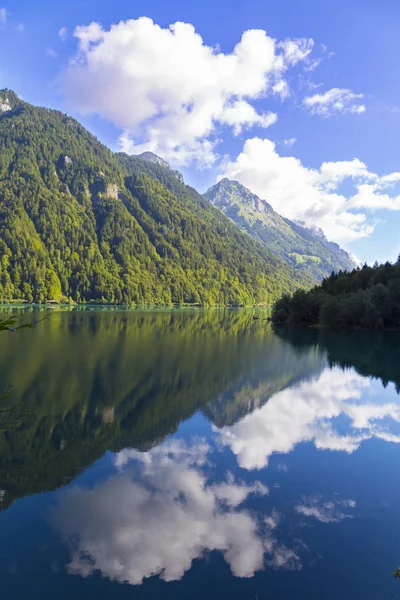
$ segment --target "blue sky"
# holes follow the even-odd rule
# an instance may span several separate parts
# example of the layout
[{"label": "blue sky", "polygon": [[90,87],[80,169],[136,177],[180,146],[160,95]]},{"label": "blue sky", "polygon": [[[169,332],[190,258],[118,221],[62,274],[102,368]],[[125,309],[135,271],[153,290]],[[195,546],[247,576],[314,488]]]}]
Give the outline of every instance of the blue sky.
[{"label": "blue sky", "polygon": [[12,88],[26,101],[59,109],[72,114],[109,147],[136,153],[148,149],[157,152],[182,171],[186,181],[203,192],[222,175],[237,179],[271,203],[280,214],[323,228],[329,238],[337,241],[362,260],[394,260],[400,251],[400,157],[398,140],[400,132],[400,93],[398,35],[400,24],[400,3],[394,1],[358,0],[328,2],[288,0],[279,2],[223,0],[195,2],[148,0],[78,1],[0,0],[0,87]]}]

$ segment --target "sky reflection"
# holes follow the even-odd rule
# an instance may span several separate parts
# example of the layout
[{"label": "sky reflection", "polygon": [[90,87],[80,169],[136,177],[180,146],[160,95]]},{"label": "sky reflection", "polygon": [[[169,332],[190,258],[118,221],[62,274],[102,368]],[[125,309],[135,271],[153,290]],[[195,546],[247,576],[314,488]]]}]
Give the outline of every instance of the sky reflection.
[{"label": "sky reflection", "polygon": [[[393,431],[393,423],[400,423],[400,405],[393,396],[393,401],[381,401],[382,386],[350,370],[332,369],[327,368],[319,375],[304,381],[297,385],[283,390],[275,395],[262,407],[255,410],[233,426],[214,429],[222,445],[230,448],[237,458],[240,467],[248,470],[265,468],[272,454],[277,453],[289,453],[301,442],[313,442],[316,448],[326,450],[352,452],[357,449],[363,441],[373,438],[399,443],[400,436]],[[340,432],[337,427],[338,417],[347,417],[346,432]],[[385,422],[390,417],[390,423]]]},{"label": "sky reflection", "polygon": [[[155,574],[166,582],[180,580],[197,559],[203,558],[212,551],[220,551],[235,577],[248,578],[266,568],[300,570],[303,558],[310,550],[298,534],[302,526],[315,523],[336,524],[357,516],[357,503],[355,498],[323,494],[304,495],[298,490],[296,499],[283,511],[275,506],[268,486],[261,480],[272,453],[289,453],[301,442],[312,442],[316,449],[354,453],[363,441],[373,438],[399,443],[400,436],[391,428],[400,421],[400,405],[389,397],[382,401],[380,385],[353,372],[333,368],[278,393],[265,404],[232,426],[219,429],[213,426],[208,437],[189,436],[188,441],[175,437],[144,453],[128,448],[113,455],[114,472],[108,478],[91,488],[74,486],[63,493],[53,517],[53,526],[60,532],[70,551],[69,573],[86,577],[98,572],[111,580],[137,585]],[[232,451],[238,461],[229,472],[221,470],[217,459],[228,451]],[[280,540],[280,527],[289,520],[292,528],[289,544]],[[242,477],[252,469],[254,474],[252,479]],[[279,463],[277,469],[286,473],[286,465]],[[254,509],[254,498],[261,498]],[[345,429],[339,419],[345,417]]]}]

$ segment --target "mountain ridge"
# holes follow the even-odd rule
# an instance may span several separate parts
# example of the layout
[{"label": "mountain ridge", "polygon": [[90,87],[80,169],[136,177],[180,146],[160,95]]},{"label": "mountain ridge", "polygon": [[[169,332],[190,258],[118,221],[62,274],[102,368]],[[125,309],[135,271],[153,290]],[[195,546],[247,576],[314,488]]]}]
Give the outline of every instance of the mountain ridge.
[{"label": "mountain ridge", "polygon": [[333,271],[346,270],[354,268],[355,264],[350,255],[334,242],[329,242],[321,230],[318,231],[279,215],[267,201],[260,198],[239,182],[224,177],[216,184],[210,187],[204,196],[212,205],[218,208],[236,224],[280,258],[285,261],[289,268],[293,268],[312,277],[317,281],[321,280]]},{"label": "mountain ridge", "polygon": [[133,155],[137,157],[136,158],[156,164],[172,172],[177,178],[181,183],[184,183],[184,179],[182,174],[178,170],[174,170],[170,164],[165,160],[159,156],[154,153],[149,151],[145,151],[138,155]]},{"label": "mountain ridge", "polygon": [[300,277],[281,260],[243,232],[192,188],[183,184],[174,173],[152,162],[122,154],[114,154],[74,119],[58,111],[34,106],[22,101],[11,90],[1,90],[0,99],[7,109],[0,112],[0,300],[22,299],[31,302],[43,302],[50,299],[141,305],[170,305],[174,303],[197,303],[207,305],[245,305],[270,303],[282,294],[310,284],[310,279]]}]

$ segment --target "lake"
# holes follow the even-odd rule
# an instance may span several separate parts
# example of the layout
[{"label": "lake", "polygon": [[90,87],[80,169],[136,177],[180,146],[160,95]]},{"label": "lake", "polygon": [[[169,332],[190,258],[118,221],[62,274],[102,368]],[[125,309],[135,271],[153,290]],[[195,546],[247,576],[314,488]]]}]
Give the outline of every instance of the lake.
[{"label": "lake", "polygon": [[[331,332],[271,327],[263,311],[147,311],[55,310],[48,319],[17,333],[0,332],[0,386],[13,386],[0,405],[0,578],[2,599],[162,599],[337,600],[400,598],[400,583],[392,574],[400,564],[400,333]],[[26,312],[19,316],[25,323],[44,315]]]}]

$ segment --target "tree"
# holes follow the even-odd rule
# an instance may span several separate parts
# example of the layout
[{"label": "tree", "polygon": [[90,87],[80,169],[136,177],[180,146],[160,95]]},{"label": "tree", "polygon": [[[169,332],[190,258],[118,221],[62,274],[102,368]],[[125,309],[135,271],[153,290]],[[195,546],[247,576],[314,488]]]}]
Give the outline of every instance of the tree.
[{"label": "tree", "polygon": [[388,328],[400,328],[400,270],[398,264],[387,263],[380,265],[376,262],[374,267],[365,266],[361,269],[356,269],[349,273],[343,272],[324,279],[321,285],[308,292],[297,292],[291,296],[286,296],[277,302],[273,308],[272,320],[291,323],[316,324],[331,327],[359,328],[377,330]]},{"label": "tree", "polygon": [[9,102],[11,109],[0,116],[0,300],[25,300],[29,302],[64,301],[129,304],[134,305],[166,305],[176,302],[243,305],[263,303],[307,284],[309,280],[238,228],[230,219],[193,189],[183,184],[174,172],[136,157],[112,153],[77,122],[60,112],[36,107],[22,101],[9,90],[0,90],[0,98]]}]

